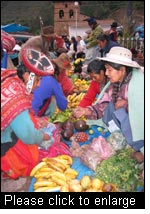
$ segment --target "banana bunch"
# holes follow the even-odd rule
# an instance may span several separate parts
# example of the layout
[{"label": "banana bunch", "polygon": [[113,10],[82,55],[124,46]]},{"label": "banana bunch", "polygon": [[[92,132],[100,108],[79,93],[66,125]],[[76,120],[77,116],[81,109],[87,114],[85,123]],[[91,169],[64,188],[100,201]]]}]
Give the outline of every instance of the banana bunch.
[{"label": "banana bunch", "polygon": [[75,80],[74,83],[75,88],[74,91],[87,91],[89,87],[89,83],[90,85],[89,81],[87,81],[84,79],[82,80],[78,78],[78,79]]},{"label": "banana bunch", "polygon": [[72,159],[70,156],[66,155],[59,155],[59,156],[51,158],[43,158],[41,162],[34,167],[29,175],[36,178],[36,182],[34,184],[34,192],[42,192],[55,191],[59,191],[61,187],[62,186],[66,185],[67,181],[70,180],[75,179],[78,174],[79,173],[75,170],[70,168],[70,166],[72,163]]},{"label": "banana bunch", "polygon": [[68,95],[67,97],[68,103],[68,108],[74,108],[78,106],[80,102],[83,98],[85,95],[85,93],[83,92],[79,93],[81,94],[73,93],[72,95]]}]

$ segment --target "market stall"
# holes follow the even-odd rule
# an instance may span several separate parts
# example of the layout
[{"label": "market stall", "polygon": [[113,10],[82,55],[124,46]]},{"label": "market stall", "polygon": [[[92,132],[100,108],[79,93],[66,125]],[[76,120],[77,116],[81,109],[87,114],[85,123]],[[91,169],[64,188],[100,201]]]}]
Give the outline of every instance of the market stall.
[{"label": "market stall", "polygon": [[[28,191],[31,192],[44,192],[70,192],[82,192],[99,192],[109,192],[113,191],[118,192],[143,191],[144,186],[143,185],[142,177],[141,176],[143,168],[143,164],[140,164],[134,159],[132,157],[133,150],[126,145],[117,147],[116,152],[108,151],[105,147],[106,142],[110,142],[110,132],[99,126],[94,125],[89,127],[84,131],[88,136],[88,140],[84,142],[78,142],[78,147],[73,148],[73,142],[69,140],[62,139],[62,142],[66,144],[70,149],[74,155],[70,156],[72,160],[70,166],[69,164],[69,168],[75,171],[70,171],[67,175],[68,168],[61,171],[61,172],[51,165],[47,165],[53,172],[49,171],[50,173],[46,174],[42,174],[44,171],[45,164],[32,176],[32,180]],[[98,141],[101,148],[100,153],[92,152],[92,147],[86,148],[84,152],[80,152],[79,148],[86,147],[86,145],[91,146],[93,141],[98,139],[102,141]],[[70,181],[72,186],[73,184],[74,189],[68,187]],[[74,134],[79,133],[75,128],[74,130]],[[48,160],[53,163],[52,158]],[[101,143],[105,139],[108,141]],[[78,149],[77,153],[75,153],[75,149]],[[60,177],[62,182],[61,186],[60,183]],[[57,160],[57,159],[57,156],[53,158]],[[119,133],[117,137],[119,138]],[[56,167],[57,165],[57,161],[56,162]]]},{"label": "market stall", "polygon": [[76,119],[72,117],[72,110],[79,105],[80,102],[86,93],[90,84],[90,79],[86,80],[84,78],[80,78],[76,75],[74,76],[72,71],[68,71],[67,73],[73,81],[75,86],[74,93],[67,96],[68,104],[68,109],[62,112],[57,109],[54,115],[49,120],[49,122],[55,124],[60,131],[61,135],[60,142],[65,145],[63,150],[61,152],[57,151],[57,154],[52,152],[46,157],[41,158],[40,162],[32,171],[30,175],[32,179],[28,192],[135,192],[144,190],[144,180],[143,176],[144,168],[144,161],[137,161],[134,155],[134,150],[128,145],[124,136],[119,130],[111,132],[108,128],[102,121],[96,124],[91,124],[83,117]]}]

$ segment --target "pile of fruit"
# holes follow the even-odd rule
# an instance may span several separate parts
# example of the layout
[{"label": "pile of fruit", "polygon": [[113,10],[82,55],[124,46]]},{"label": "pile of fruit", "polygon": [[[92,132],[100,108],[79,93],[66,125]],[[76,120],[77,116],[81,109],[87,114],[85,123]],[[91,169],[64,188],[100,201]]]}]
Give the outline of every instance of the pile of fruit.
[{"label": "pile of fruit", "polygon": [[36,178],[36,182],[34,184],[34,192],[50,192],[54,191],[67,192],[112,192],[116,191],[116,187],[114,184],[110,183],[105,183],[101,180],[97,178],[92,178],[88,175],[83,176],[80,181],[75,178],[78,176],[78,172],[70,167],[72,164],[72,159],[70,156],[66,155],[59,155],[59,156],[51,158],[43,158],[42,161],[33,168],[30,174],[31,177],[35,177]]},{"label": "pile of fruit", "polygon": [[[67,120],[63,123],[61,123],[61,131],[62,137],[66,140],[71,140],[72,137],[76,142],[86,142],[88,139],[88,135],[84,132],[82,131],[86,131],[84,130],[88,129],[88,126],[87,126],[85,121],[80,119],[81,120],[76,120],[75,122],[71,122],[73,121],[69,119]],[[74,129],[78,131],[77,133],[74,133]]]},{"label": "pile of fruit", "polygon": [[86,93],[82,92],[78,94],[76,93],[71,94],[73,95],[69,95],[67,96],[68,104],[68,108],[67,106],[68,109],[77,107],[78,106],[80,102],[83,98],[85,95],[85,94]]},{"label": "pile of fruit", "polygon": [[85,91],[87,91],[89,87],[90,83],[91,82],[84,79],[82,80],[78,78],[79,79],[75,79],[74,82],[73,81],[75,87],[74,92]]},{"label": "pile of fruit", "polygon": [[91,178],[90,176],[86,175],[82,177],[81,180],[73,179],[74,180],[69,180],[65,185],[60,188],[60,192],[113,192],[117,191],[117,189],[115,185],[111,183],[105,183],[101,180],[97,178]]},{"label": "pile of fruit", "polygon": [[68,181],[72,181],[71,180],[76,178],[78,174],[78,172],[70,167],[72,163],[72,159],[70,156],[66,155],[59,155],[59,156],[51,158],[43,158],[42,161],[33,168],[30,174],[31,177],[35,177],[36,178],[36,182],[34,184],[34,192],[44,192],[60,190],[61,187],[66,185]]}]

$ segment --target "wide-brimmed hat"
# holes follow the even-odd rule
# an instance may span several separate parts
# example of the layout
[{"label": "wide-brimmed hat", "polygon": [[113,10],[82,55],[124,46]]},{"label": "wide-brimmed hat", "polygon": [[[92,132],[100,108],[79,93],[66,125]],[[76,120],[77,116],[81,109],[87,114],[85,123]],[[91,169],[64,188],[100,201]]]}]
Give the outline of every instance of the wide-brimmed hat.
[{"label": "wide-brimmed hat", "polygon": [[22,59],[24,64],[27,68],[30,71],[34,73],[39,76],[44,76],[53,75],[54,73],[54,68],[52,63],[48,57],[43,53],[39,51],[29,47],[30,48],[23,48],[22,53]]},{"label": "wide-brimmed hat", "polygon": [[96,58],[104,61],[106,61],[116,63],[118,64],[127,66],[132,67],[139,68],[140,66],[137,62],[132,60],[132,54],[130,50],[126,48],[122,47],[118,47],[118,46],[116,47],[112,47],[109,52],[109,53],[106,54],[106,57],[98,57]]},{"label": "wide-brimmed hat", "polygon": [[59,67],[63,69],[70,69],[71,68],[71,64],[70,59],[67,53],[63,53],[61,54],[60,54],[58,58],[52,60],[59,66],[57,67]]},{"label": "wide-brimmed hat", "polygon": [[117,22],[113,22],[111,25],[111,27],[116,27],[117,29],[118,25]]},{"label": "wide-brimmed hat", "polygon": [[50,25],[51,26],[46,26],[41,29],[41,35],[45,37],[52,37],[54,33],[54,27]]}]

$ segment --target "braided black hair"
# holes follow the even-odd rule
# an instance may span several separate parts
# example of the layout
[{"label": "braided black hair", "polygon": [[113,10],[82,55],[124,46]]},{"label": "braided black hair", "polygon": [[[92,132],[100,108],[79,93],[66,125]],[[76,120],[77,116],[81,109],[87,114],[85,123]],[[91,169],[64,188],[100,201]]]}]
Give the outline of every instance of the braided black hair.
[{"label": "braided black hair", "polygon": [[16,67],[17,71],[17,74],[20,79],[24,82],[23,74],[27,73],[26,72],[30,73],[30,72],[22,62],[21,64],[20,64]]},{"label": "braided black hair", "polygon": [[118,97],[118,93],[122,84],[125,84],[127,80],[128,74],[132,71],[132,67],[127,66],[116,63],[110,62],[104,62],[108,64],[109,64],[109,65],[117,70],[119,70],[121,66],[125,66],[126,68],[126,74],[121,84],[119,83],[121,82],[113,83],[112,101],[114,103],[116,103]]}]

